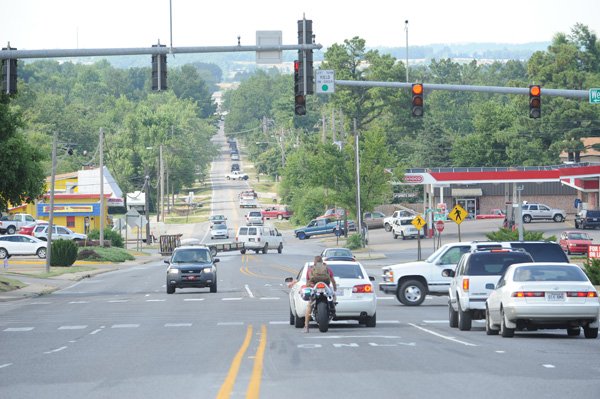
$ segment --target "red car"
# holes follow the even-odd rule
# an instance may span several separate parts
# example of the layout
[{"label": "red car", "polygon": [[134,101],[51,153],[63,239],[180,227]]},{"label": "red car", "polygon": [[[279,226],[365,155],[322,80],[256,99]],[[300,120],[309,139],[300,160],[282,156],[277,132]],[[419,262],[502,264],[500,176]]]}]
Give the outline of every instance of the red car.
[{"label": "red car", "polygon": [[40,225],[41,224],[46,224],[49,222],[45,221],[39,220],[37,221],[29,224],[20,228],[18,232],[20,234],[33,236],[33,232],[36,226]]},{"label": "red car", "polygon": [[503,210],[499,209],[493,209],[487,214],[478,214],[475,219],[502,219],[506,216]]},{"label": "red car", "polygon": [[289,220],[293,213],[287,206],[276,206],[272,207],[267,207],[261,211],[262,215],[265,219],[272,219],[276,218],[280,220],[284,219]]},{"label": "red car", "polygon": [[564,251],[568,254],[577,253],[583,254],[587,254],[589,246],[592,242],[592,239],[587,233],[578,231],[565,231],[560,234],[559,244]]}]

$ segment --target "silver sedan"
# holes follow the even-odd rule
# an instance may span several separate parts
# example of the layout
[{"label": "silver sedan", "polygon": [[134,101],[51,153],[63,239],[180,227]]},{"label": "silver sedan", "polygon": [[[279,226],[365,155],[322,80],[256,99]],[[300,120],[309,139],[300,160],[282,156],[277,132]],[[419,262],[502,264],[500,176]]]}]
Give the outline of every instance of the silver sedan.
[{"label": "silver sedan", "polygon": [[600,305],[597,292],[586,275],[579,266],[572,264],[543,262],[545,263],[522,263],[510,265],[488,298],[486,304],[486,334],[493,335],[500,333],[504,337],[512,337],[515,331],[545,329],[566,329],[569,336],[579,336],[582,326],[586,338],[597,338],[600,314]]}]

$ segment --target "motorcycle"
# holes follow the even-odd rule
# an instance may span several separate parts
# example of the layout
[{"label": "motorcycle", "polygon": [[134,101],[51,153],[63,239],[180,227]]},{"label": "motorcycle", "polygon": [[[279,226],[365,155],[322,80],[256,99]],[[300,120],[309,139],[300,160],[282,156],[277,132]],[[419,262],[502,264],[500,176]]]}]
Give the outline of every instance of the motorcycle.
[{"label": "motorcycle", "polygon": [[335,317],[335,306],[333,290],[324,282],[318,282],[312,290],[311,297],[313,304],[311,315],[313,320],[317,322],[320,332],[327,332],[329,327],[329,322]]}]

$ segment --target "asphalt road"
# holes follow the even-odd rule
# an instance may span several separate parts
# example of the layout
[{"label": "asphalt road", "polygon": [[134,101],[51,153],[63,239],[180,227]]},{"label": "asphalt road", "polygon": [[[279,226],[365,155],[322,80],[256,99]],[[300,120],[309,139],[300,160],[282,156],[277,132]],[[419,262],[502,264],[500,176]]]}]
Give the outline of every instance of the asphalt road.
[{"label": "asphalt road", "polygon": [[[208,289],[185,289],[166,295],[164,263],[140,265],[83,280],[68,288],[43,297],[0,303],[0,398],[298,398],[329,396],[346,398],[429,397],[493,398],[521,396],[537,398],[596,397],[600,391],[600,341],[568,336],[564,330],[518,333],[511,339],[485,335],[483,324],[475,321],[471,332],[448,328],[447,297],[428,298],[420,307],[403,307],[394,297],[378,293],[377,328],[367,328],[354,322],[334,323],[326,334],[314,329],[307,335],[289,324],[288,291],[283,279],[296,275],[304,261],[336,241],[332,238],[298,241],[287,232],[283,253],[254,254],[224,253],[218,255],[218,293],[210,294]],[[214,213],[226,213],[231,229],[243,223],[243,211],[236,207],[235,197],[247,182],[226,182],[222,177],[229,161],[227,155],[214,164]],[[364,261],[370,273],[378,278],[382,265],[415,258],[417,242],[393,240],[390,233],[371,231],[371,250],[386,257]],[[491,220],[484,223],[466,221],[461,234],[481,238],[482,230],[496,228]],[[566,228],[566,224],[538,223],[550,231]],[[206,226],[199,226],[193,231],[199,239],[206,239]],[[423,240],[423,253],[432,252],[431,240]],[[448,226],[448,239],[452,239],[452,227]]]}]

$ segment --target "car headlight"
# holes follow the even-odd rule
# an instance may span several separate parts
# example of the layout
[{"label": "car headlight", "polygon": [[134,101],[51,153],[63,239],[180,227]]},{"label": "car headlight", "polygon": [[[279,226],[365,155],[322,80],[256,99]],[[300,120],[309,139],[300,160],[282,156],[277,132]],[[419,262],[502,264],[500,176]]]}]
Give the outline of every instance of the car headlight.
[{"label": "car headlight", "polygon": [[168,270],[168,274],[179,274],[180,270],[176,268],[169,268]]},{"label": "car headlight", "polygon": [[203,270],[204,273],[209,273],[213,272],[213,268],[211,267],[205,267]]}]

